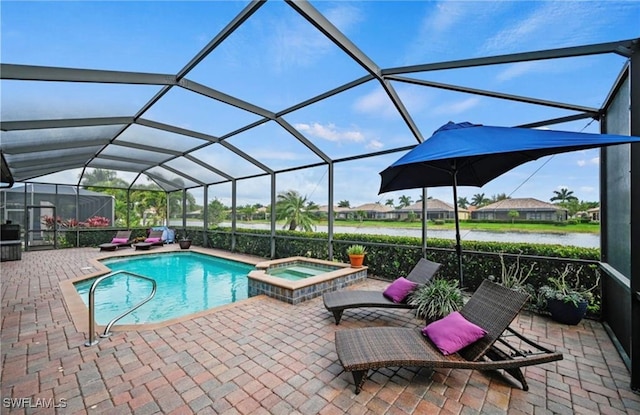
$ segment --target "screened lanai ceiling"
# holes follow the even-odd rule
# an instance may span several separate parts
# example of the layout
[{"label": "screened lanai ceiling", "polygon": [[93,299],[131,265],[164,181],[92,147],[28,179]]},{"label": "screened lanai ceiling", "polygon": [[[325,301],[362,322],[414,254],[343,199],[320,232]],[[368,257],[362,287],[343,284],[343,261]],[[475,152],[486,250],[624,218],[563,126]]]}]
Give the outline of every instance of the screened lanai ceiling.
[{"label": "screened lanai ceiling", "polygon": [[[319,2],[277,1],[243,2],[2,2],[1,128],[3,174],[19,182],[82,184],[84,178],[114,171],[120,180],[108,185],[134,188],[152,183],[167,192],[404,152],[422,141],[449,120],[508,126],[552,127],[581,132],[591,119],[598,119],[611,88],[630,55],[638,50],[637,25],[640,7],[634,2],[561,2],[524,4],[520,2]],[[522,17],[479,36],[476,27],[493,28],[498,20],[515,13]]]}]

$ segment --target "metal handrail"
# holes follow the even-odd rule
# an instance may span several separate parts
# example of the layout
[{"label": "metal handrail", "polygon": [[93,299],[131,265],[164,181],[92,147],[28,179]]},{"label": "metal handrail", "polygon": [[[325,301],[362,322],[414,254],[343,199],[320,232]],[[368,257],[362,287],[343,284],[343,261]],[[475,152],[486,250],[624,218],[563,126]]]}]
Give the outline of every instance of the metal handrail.
[{"label": "metal handrail", "polygon": [[84,345],[88,347],[96,344],[100,341],[95,339],[95,292],[98,285],[103,281],[114,276],[122,273],[150,281],[152,284],[152,291],[148,297],[130,309],[119,315],[110,321],[105,328],[104,333],[99,335],[102,339],[111,336],[110,330],[113,324],[125,316],[134,311],[152,299],[156,292],[157,285],[154,279],[127,271],[117,271],[98,278],[92,285],[89,291],[89,339]]}]

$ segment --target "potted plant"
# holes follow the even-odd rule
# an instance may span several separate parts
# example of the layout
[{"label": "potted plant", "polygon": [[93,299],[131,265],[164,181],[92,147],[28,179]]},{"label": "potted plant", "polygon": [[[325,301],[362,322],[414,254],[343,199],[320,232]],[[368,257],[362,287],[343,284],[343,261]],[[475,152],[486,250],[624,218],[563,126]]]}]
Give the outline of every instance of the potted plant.
[{"label": "potted plant", "polygon": [[570,283],[567,278],[573,271],[573,266],[569,263],[557,278],[549,277],[548,284],[539,288],[539,294],[543,307],[546,303],[546,309],[550,312],[552,319],[563,324],[576,325],[580,322],[586,313],[589,304],[593,298],[593,292],[599,285],[599,278],[591,288],[586,289],[581,286],[579,276],[582,266],[575,273],[575,284]]},{"label": "potted plant", "polygon": [[365,247],[362,245],[352,245],[347,248],[347,255],[349,256],[351,267],[355,268],[359,268],[363,266],[363,262],[366,251]]},{"label": "potted plant", "polygon": [[423,285],[414,290],[409,296],[408,303],[415,306],[415,312],[417,317],[424,318],[428,323],[442,318],[454,311],[458,311],[463,305],[463,293],[457,280],[451,280],[443,278],[435,278],[428,284]]},{"label": "potted plant", "polygon": [[178,240],[179,245],[181,249],[189,249],[191,245],[192,242],[188,234],[186,233],[184,233],[182,237]]}]

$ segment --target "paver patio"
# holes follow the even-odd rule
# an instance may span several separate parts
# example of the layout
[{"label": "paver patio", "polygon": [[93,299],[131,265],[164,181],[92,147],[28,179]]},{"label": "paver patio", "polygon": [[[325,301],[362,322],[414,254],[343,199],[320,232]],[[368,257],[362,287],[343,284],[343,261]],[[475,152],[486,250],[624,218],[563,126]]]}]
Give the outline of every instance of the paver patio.
[{"label": "paver patio", "polygon": [[[564,360],[524,369],[531,389],[524,393],[516,382],[498,372],[405,368],[383,369],[370,373],[370,379],[356,397],[351,374],[343,372],[334,349],[334,334],[337,330],[376,325],[418,326],[421,322],[408,310],[349,310],[338,327],[319,297],[296,306],[261,296],[216,309],[204,315],[155,329],[131,331],[114,330],[114,335],[91,347],[83,346],[89,335],[74,324],[58,283],[95,272],[90,259],[119,253],[100,252],[96,247],[23,253],[22,260],[1,263],[2,282],[2,413],[120,414],[189,413],[258,414],[469,414],[473,413],[508,414],[640,414],[640,396],[629,389],[630,375],[600,322],[585,321],[576,326],[561,325],[524,311],[512,325],[532,338],[564,353]],[[388,283],[370,278],[357,289],[380,289]],[[178,247],[154,248],[154,252]]]}]

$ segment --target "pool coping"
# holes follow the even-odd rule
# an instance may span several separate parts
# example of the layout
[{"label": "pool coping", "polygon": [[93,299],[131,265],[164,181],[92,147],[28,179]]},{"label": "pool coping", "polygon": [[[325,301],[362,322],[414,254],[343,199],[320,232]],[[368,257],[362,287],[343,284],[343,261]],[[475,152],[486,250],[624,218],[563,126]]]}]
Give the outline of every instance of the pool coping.
[{"label": "pool coping", "polygon": [[[125,250],[108,251],[103,255],[89,260],[91,266],[97,270],[79,277],[61,281],[59,285],[69,315],[77,331],[82,332],[89,332],[89,310],[74,286],[75,283],[105,275],[113,271],[100,261],[107,259],[118,257],[146,255],[175,252],[193,252],[254,265],[263,262],[264,258],[252,257],[241,254],[234,254],[227,251],[192,246],[189,250],[180,249],[178,244],[174,244],[143,251]],[[265,295],[260,295],[235,302],[211,308],[160,322],[137,324],[115,324],[111,330],[126,331],[136,331],[153,330],[207,315],[213,312],[230,307],[240,305],[248,301],[255,301],[269,297]],[[96,332],[103,332],[106,326],[95,323]]]}]

